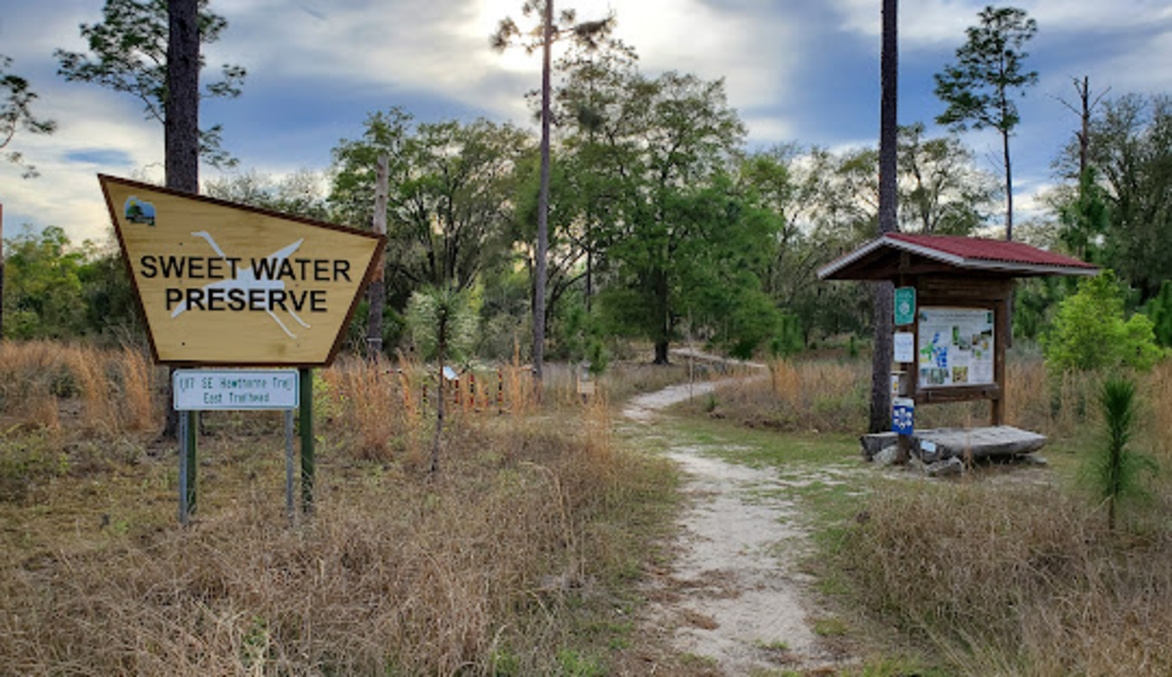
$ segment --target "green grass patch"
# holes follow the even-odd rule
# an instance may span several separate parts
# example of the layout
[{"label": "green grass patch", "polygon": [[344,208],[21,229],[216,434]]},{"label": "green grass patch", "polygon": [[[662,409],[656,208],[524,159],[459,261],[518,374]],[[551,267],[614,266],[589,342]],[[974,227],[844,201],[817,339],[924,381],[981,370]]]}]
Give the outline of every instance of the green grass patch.
[{"label": "green grass patch", "polygon": [[795,462],[810,462],[820,464],[859,460],[859,444],[857,436],[841,433],[790,433],[740,427],[718,419],[689,418],[672,420],[672,431],[693,443],[724,447],[732,450],[715,454],[727,460],[756,467],[771,467],[782,469]]}]

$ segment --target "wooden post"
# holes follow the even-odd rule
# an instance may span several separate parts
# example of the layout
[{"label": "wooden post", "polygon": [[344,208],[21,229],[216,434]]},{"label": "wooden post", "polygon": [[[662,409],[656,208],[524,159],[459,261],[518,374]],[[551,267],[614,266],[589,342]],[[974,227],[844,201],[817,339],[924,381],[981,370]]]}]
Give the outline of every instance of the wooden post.
[{"label": "wooden post", "polygon": [[1006,298],[994,303],[994,334],[995,338],[994,353],[994,381],[999,391],[990,401],[990,425],[999,426],[1004,424],[1005,414],[1005,403],[1007,391],[1005,359],[1007,347],[1009,343],[1008,336],[1011,332],[1009,320],[1009,310],[1011,306],[1012,290],[1012,284]]},{"label": "wooden post", "polygon": [[302,511],[306,514],[312,514],[314,510],[314,499],[313,494],[315,467],[314,450],[313,411],[313,373],[311,368],[303,367],[299,369],[300,405],[300,440],[301,462],[301,487]]},{"label": "wooden post", "polygon": [[[913,446],[911,436],[906,434],[900,433],[897,438],[897,449],[896,462],[900,464],[906,464],[910,458],[911,450]],[[899,272],[896,286],[901,288],[908,286],[907,272],[910,267],[910,255],[906,252],[901,252],[898,265]],[[895,362],[893,353],[891,361],[891,370],[893,374],[898,370],[906,375],[918,369],[918,364],[915,359],[917,355],[913,352],[913,362],[905,368],[904,363]],[[891,344],[894,348],[894,333],[902,330],[901,326],[894,323],[895,310],[894,303],[892,307],[893,315],[892,329],[893,333]],[[914,402],[915,392],[909,388],[907,392],[898,393],[899,396],[911,396]],[[894,398],[897,393],[891,393],[892,417],[894,418]],[[912,329],[918,324],[913,316]],[[888,180],[894,183],[894,178]],[[885,21],[887,16],[885,7]],[[890,152],[895,152],[892,148]]]},{"label": "wooden post", "polygon": [[[382,352],[383,313],[385,308],[385,293],[384,270],[385,246],[376,251],[372,277],[368,289],[369,311],[367,333],[367,347],[369,356],[374,359]],[[376,171],[376,193],[372,228],[377,235],[385,235],[387,229],[386,218],[389,178],[388,157],[385,153],[378,156]]]}]

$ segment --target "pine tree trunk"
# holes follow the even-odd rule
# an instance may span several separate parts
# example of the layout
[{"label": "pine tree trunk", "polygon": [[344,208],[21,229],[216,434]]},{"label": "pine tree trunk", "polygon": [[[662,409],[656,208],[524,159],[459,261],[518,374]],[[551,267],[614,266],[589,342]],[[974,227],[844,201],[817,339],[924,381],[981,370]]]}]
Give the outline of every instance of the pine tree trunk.
[{"label": "pine tree trunk", "polygon": [[537,238],[533,309],[533,376],[535,380],[539,399],[543,380],[543,369],[545,334],[545,304],[547,265],[550,164],[551,51],[553,36],[553,0],[546,0],[544,9],[542,82],[541,89],[541,156]]},{"label": "pine tree trunk", "polygon": [[1006,241],[1013,241],[1013,197],[1012,176],[1010,160],[1010,144],[1008,132],[1003,132],[1002,136],[1003,146],[1003,155],[1005,170],[1006,204],[1007,205],[1005,222],[1006,226]]},{"label": "pine tree trunk", "polygon": [[[169,35],[167,51],[167,96],[164,106],[165,156],[165,180],[167,188],[194,194],[199,193],[199,91],[200,47],[197,0],[169,0]],[[163,437],[176,438],[178,430],[178,413],[173,407],[172,379],[168,377],[166,385],[166,415]]]},{"label": "pine tree trunk", "polygon": [[429,473],[434,476],[439,470],[439,465],[440,445],[445,416],[445,398],[446,398],[444,386],[445,381],[444,366],[444,360],[441,354],[439,362],[439,375],[437,389],[437,416],[432,445]]},{"label": "pine tree trunk", "polygon": [[[880,144],[880,181],[878,227],[881,235],[897,230],[897,115],[898,81],[897,0],[883,0],[882,17]],[[893,285],[887,281],[872,283],[873,319],[872,379],[868,431],[874,433],[890,430],[891,425],[891,372],[893,341]]]},{"label": "pine tree trunk", "polygon": [[4,337],[3,327],[4,271],[3,238],[3,208],[0,204],[0,342],[2,342]]}]

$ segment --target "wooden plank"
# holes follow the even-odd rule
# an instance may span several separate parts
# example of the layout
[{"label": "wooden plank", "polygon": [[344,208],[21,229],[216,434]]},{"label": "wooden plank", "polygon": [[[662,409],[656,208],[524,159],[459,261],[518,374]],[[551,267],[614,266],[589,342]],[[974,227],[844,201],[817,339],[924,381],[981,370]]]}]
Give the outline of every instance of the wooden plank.
[{"label": "wooden plank", "polygon": [[917,393],[917,401],[931,404],[938,403],[947,403],[967,401],[982,399],[1003,399],[1004,388],[997,384],[988,384],[973,386],[958,386],[920,389]]}]

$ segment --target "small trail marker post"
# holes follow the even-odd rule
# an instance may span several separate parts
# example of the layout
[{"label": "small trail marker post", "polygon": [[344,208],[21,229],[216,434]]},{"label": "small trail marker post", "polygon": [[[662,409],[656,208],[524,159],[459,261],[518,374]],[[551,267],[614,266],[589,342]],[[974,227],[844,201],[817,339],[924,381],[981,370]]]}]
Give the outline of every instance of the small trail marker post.
[{"label": "small trail marker post", "polygon": [[298,408],[301,440],[301,508],[307,515],[313,511],[314,459],[312,367],[329,366],[342,345],[345,331],[376,268],[376,255],[386,246],[386,236],[104,175],[98,175],[156,363],[174,367],[175,408],[186,412],[180,455],[180,522],[186,524],[196,506],[196,424],[191,412],[220,409],[284,409],[286,413],[286,509],[293,513],[292,410]]}]

